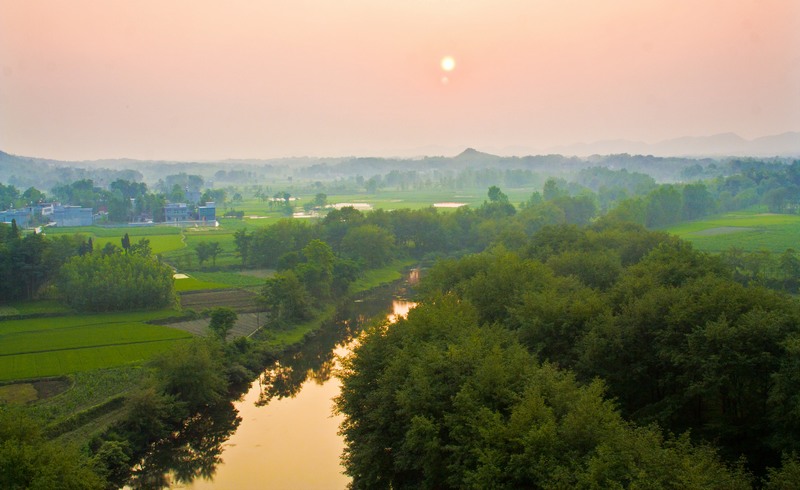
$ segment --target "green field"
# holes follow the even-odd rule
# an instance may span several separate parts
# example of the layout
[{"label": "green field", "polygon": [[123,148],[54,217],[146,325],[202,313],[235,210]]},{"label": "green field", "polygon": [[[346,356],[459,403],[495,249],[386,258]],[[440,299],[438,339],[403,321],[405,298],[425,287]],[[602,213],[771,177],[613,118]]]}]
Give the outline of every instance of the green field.
[{"label": "green field", "polygon": [[77,233],[87,236],[112,238],[113,237],[121,238],[127,232],[131,238],[149,237],[160,235],[181,235],[181,228],[172,226],[162,225],[155,226],[150,226],[130,227],[126,226],[112,227],[91,226],[79,227],[47,227],[44,231],[48,236],[63,235],[69,235]]},{"label": "green field", "polygon": [[[146,238],[149,240],[151,249],[153,254],[163,254],[167,252],[184,248],[185,246],[182,235],[153,235],[147,236],[130,237],[132,243],[136,243],[142,238]],[[102,249],[106,243],[111,243],[121,248],[121,237],[99,237],[92,240],[95,249]]]},{"label": "green field", "polygon": [[5,321],[0,323],[0,381],[62,375],[81,371],[125,365],[146,360],[167,349],[176,342],[191,337],[187,333],[167,327],[147,324],[143,321],[175,315],[172,310],[94,315],[85,315]]},{"label": "green field", "polygon": [[72,312],[69,308],[54,300],[38,300],[34,301],[18,301],[0,306],[0,318],[7,316],[22,315],[35,315],[58,314],[66,314]]},{"label": "green field", "polygon": [[199,280],[224,284],[229,287],[242,287],[263,286],[266,278],[271,277],[275,271],[254,271],[250,270],[243,273],[231,272],[205,272],[195,271],[190,275]]},{"label": "green field", "polygon": [[720,215],[701,220],[686,222],[666,228],[665,230],[691,242],[700,250],[711,252],[721,252],[734,247],[747,251],[767,250],[778,254],[789,248],[800,250],[800,216],[795,215],[738,212]]},{"label": "green field", "polygon": [[195,277],[190,276],[186,278],[175,279],[174,286],[176,292],[198,291],[202,290],[230,288],[234,286],[228,284],[202,280]]},{"label": "green field", "polygon": [[136,243],[142,238],[148,238],[153,254],[161,254],[184,247],[181,228],[170,226],[124,227],[110,228],[95,226],[87,227],[65,227],[61,228],[53,227],[46,228],[45,233],[49,236],[80,234],[88,238],[92,237],[94,249],[100,249],[109,242],[121,248],[121,239],[127,233],[131,239],[131,243]]}]

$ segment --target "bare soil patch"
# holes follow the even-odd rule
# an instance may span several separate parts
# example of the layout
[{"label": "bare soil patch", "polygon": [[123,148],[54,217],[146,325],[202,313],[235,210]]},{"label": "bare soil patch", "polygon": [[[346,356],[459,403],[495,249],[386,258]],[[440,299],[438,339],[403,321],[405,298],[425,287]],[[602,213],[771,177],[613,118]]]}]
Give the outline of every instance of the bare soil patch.
[{"label": "bare soil patch", "polygon": [[207,308],[222,307],[227,307],[232,309],[238,313],[245,312],[250,312],[258,310],[257,295],[256,293],[242,289],[221,289],[217,290],[212,290],[190,291],[180,293],[180,299],[181,307],[185,309],[192,309],[199,312]]},{"label": "bare soil patch", "polygon": [[72,385],[68,378],[62,377],[61,378],[49,379],[32,382],[38,394],[38,399],[45,399],[59,394],[67,390]]},{"label": "bare soil patch", "polygon": [[243,270],[239,273],[242,275],[248,276],[265,279],[271,277],[275,274],[275,269],[250,269],[248,270]]},{"label": "bare soil patch", "polygon": [[30,403],[57,395],[67,390],[71,385],[70,381],[66,378],[52,378],[35,381],[13,383],[0,386],[0,402],[19,405]]}]

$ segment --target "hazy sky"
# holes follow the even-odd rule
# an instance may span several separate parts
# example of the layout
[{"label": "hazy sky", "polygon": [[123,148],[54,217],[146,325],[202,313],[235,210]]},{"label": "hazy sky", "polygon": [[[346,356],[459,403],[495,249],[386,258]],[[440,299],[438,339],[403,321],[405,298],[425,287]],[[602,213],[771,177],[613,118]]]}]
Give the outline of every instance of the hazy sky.
[{"label": "hazy sky", "polygon": [[[731,131],[748,138],[800,129],[800,0],[253,0],[204,1],[144,0],[0,0],[0,150],[22,155],[74,160],[123,157],[185,160],[248,157],[445,154],[468,147],[509,155],[564,144],[621,138],[653,142],[680,136],[702,136]],[[443,70],[441,60],[448,55],[456,61],[452,72]]]}]

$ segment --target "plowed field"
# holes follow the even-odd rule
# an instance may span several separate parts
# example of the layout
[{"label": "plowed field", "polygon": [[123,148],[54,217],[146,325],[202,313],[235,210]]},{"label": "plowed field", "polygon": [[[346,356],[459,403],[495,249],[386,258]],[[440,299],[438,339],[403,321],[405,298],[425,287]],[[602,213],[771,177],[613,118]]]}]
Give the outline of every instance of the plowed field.
[{"label": "plowed field", "polygon": [[259,309],[257,301],[258,295],[253,292],[235,288],[229,289],[190,291],[180,293],[180,300],[182,309],[192,309],[199,312],[207,308],[220,307],[227,307],[232,309],[238,313],[255,311]]}]

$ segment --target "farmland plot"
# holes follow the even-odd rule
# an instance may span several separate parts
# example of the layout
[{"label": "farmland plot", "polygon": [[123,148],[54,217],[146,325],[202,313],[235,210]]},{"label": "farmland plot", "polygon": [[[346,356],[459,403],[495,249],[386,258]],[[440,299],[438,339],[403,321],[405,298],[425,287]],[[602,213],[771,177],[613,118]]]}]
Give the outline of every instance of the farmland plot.
[{"label": "farmland plot", "polygon": [[0,323],[0,381],[55,376],[101,368],[120,366],[144,361],[168,349],[175,343],[191,337],[187,332],[163,326],[147,324],[143,321],[167,316],[165,311],[137,313],[94,315],[82,315],[5,321]]}]

